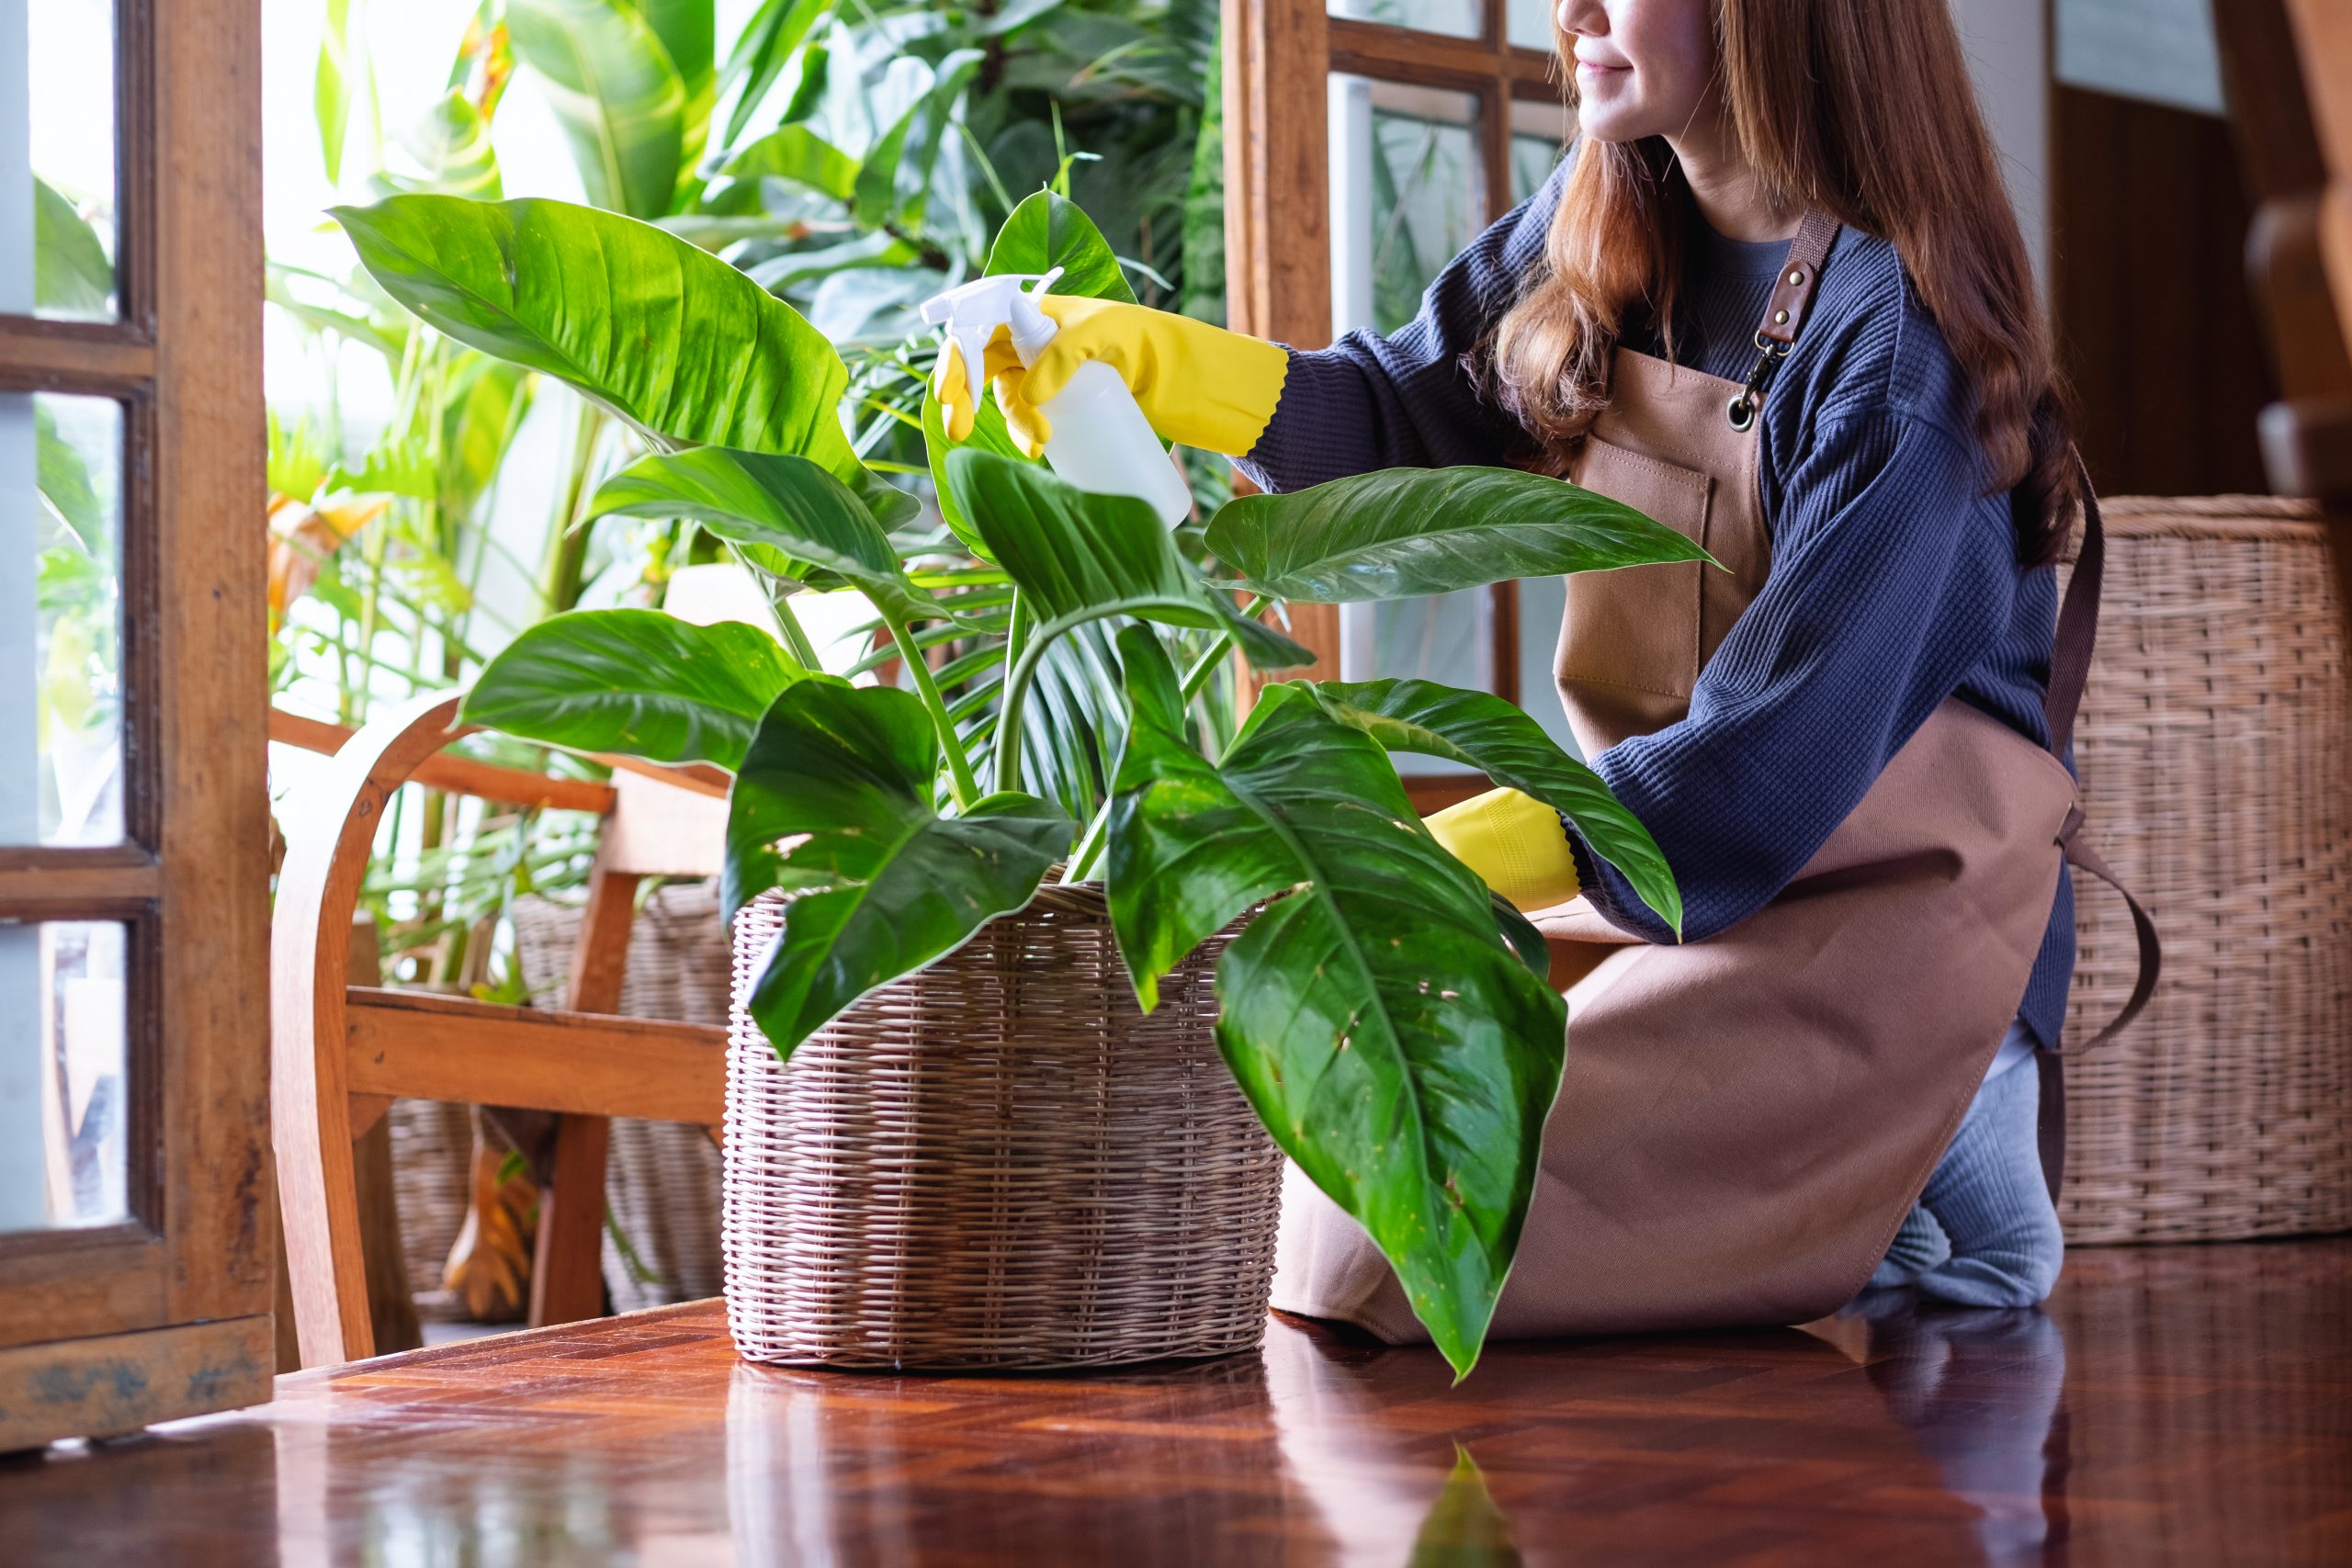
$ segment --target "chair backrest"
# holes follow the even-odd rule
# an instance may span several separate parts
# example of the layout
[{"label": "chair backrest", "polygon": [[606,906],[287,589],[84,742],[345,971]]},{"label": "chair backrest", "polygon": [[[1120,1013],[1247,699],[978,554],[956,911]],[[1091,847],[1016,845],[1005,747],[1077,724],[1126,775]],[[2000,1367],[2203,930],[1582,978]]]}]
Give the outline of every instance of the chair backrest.
[{"label": "chair backrest", "polygon": [[2258,209],[2246,252],[2251,288],[2269,336],[2282,398],[2262,412],[2259,434],[2273,489],[2328,503],[2332,512],[2352,506],[2352,9],[2338,0],[2215,0],[2216,30],[2241,158]]},{"label": "chair backrest", "polygon": [[[319,1365],[373,1354],[352,1146],[399,1095],[560,1112],[550,1189],[542,1204],[531,1303],[534,1324],[595,1315],[599,1309],[605,1117],[620,1114],[717,1126],[723,1117],[724,1031],[611,1016],[617,1006],[636,887],[644,875],[702,875],[718,869],[728,777],[710,767],[665,768],[615,757],[612,783],[550,777],[446,752],[469,729],[458,723],[458,694],[435,694],[391,708],[356,732],[286,715],[275,716],[271,738],[327,755],[326,767],[290,795],[281,815],[288,850],[280,870],[272,935],[273,1117],[291,1294],[303,1364]],[[593,811],[607,818],[562,1010],[523,1009],[349,983],[349,930],[378,829],[392,795],[409,782],[509,804]]]}]

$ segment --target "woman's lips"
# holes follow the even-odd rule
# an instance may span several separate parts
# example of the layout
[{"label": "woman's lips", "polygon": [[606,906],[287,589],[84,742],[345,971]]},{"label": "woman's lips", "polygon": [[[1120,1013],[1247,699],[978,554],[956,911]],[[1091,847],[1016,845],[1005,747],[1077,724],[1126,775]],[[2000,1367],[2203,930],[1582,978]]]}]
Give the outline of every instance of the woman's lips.
[{"label": "woman's lips", "polygon": [[1603,62],[1578,59],[1576,67],[1578,75],[1594,78],[1606,78],[1624,74],[1630,71],[1630,65],[1625,63]]}]

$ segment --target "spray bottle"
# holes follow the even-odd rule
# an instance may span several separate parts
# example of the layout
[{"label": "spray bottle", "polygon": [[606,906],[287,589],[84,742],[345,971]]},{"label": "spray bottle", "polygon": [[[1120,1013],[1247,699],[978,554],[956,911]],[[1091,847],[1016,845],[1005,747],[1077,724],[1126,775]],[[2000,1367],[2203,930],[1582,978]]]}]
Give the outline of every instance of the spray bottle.
[{"label": "spray bottle", "polygon": [[[1061,391],[1039,409],[1051,427],[1044,456],[1059,477],[1086,491],[1135,497],[1148,502],[1170,528],[1189,514],[1193,502],[1189,490],[1116,369],[1091,359],[1080,365]],[[1032,365],[1059,328],[1035,302],[1063,272],[1058,266],[1043,275],[1003,274],[980,277],[935,296],[922,307],[925,322],[941,326],[960,355],[975,399],[981,395],[986,346],[998,326],[1006,327],[1012,348],[1024,367]]]}]

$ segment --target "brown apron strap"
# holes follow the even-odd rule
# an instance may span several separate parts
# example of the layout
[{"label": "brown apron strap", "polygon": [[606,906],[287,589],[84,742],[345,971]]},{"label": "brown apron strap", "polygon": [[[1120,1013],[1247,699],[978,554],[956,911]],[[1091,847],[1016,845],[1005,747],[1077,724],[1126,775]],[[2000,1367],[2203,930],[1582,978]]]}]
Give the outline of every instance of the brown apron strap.
[{"label": "brown apron strap", "polygon": [[[2087,682],[2094,654],[2104,569],[2104,536],[2100,506],[2078,451],[2075,455],[2084,520],[2084,533],[2075,570],[2058,615],[2045,711],[2052,752],[2064,760]],[[2153,919],[2099,853],[2079,836],[2086,817],[2079,805],[2071,809],[2057,836],[2066,862],[2104,881],[2124,897],[2133,923],[2139,962],[2133,989],[2119,1014],[2077,1050],[2094,1050],[2109,1043],[2139,1016],[2152,997],[2161,974],[2161,944]],[[2064,1162],[2064,1096],[2062,1061],[2057,1048],[2046,1047],[2038,1053],[2041,1097],[2038,1132],[2044,1176],[2053,1201],[2061,1189]]]},{"label": "brown apron strap", "polygon": [[1805,215],[1769,300],[1754,340],[1758,355],[1744,386],[1726,404],[1725,416],[1732,429],[1744,434],[1751,429],[1774,370],[1788,355],[1810,310],[1822,269],[1841,226],[1837,219],[1816,208]]},{"label": "brown apron strap", "polygon": [[1759,348],[1766,342],[1792,346],[1804,322],[1817,286],[1820,272],[1840,227],[1837,219],[1818,208],[1808,211],[1791,246],[1789,255],[1766,308],[1758,333]]}]

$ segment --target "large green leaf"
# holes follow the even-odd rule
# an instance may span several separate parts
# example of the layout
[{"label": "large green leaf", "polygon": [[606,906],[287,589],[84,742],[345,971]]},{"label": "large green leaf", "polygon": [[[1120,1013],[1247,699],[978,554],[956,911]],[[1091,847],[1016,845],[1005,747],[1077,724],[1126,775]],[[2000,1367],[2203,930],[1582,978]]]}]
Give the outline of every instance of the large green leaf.
[{"label": "large green leaf", "polygon": [[765,0],[739,37],[721,74],[721,87],[737,95],[723,134],[723,144],[731,145],[740,138],[793,55],[816,24],[830,13],[833,0]]},{"label": "large green leaf", "polygon": [[757,723],[782,691],[810,679],[763,630],[737,622],[698,626],[655,610],[615,609],[566,612],[537,623],[491,660],[464,700],[463,719],[519,737],[580,750],[618,752],[664,761],[708,761],[731,770],[741,765]]},{"label": "large green leaf", "polygon": [[462,88],[452,88],[401,138],[399,146],[406,160],[406,167],[385,167],[370,182],[380,193],[435,193],[495,202],[503,197],[503,184],[489,118],[481,113]]},{"label": "large green leaf", "polygon": [[985,270],[989,274],[1041,274],[1059,265],[1064,271],[1052,288],[1056,294],[1135,302],[1136,299],[1109,243],[1088,215],[1075,203],[1049,190],[1039,190],[1023,198],[1007,218],[990,248]]},{"label": "large green leaf", "polygon": [[1498,696],[1418,680],[1386,680],[1378,682],[1302,683],[1301,687],[1328,716],[1363,732],[1392,752],[1416,752],[1467,764],[1483,772],[1498,784],[1520,790],[1568,817],[1594,853],[1623,874],[1641,899],[1679,934],[1683,907],[1672,872],[1646,827],[1615,798],[1597,772],[1565,752],[1532,717]]},{"label": "large green leaf", "polygon": [[1461,467],[1433,469],[1396,468],[1353,476],[1290,493],[1238,497],[1216,513],[1205,534],[1210,549],[1260,592],[1299,602],[1344,603],[1438,594],[1508,580],[1665,562],[1709,559],[1695,542],[1626,505],[1560,480],[1511,469]]},{"label": "large green leaf", "polygon": [[658,228],[589,208],[535,198],[493,204],[418,194],[335,210],[370,275],[402,305],[434,327],[472,347],[560,378],[648,434],[672,442],[804,455],[843,478],[859,468],[837,416],[848,373],[835,350],[796,312],[726,264]]},{"label": "large green leaf", "polygon": [[717,19],[714,0],[632,0],[659,39],[684,89],[685,102],[679,170],[682,184],[704,153],[717,92]]},{"label": "large green leaf", "polygon": [[947,618],[944,608],[910,581],[887,534],[855,493],[827,470],[805,458],[705,447],[675,455],[653,454],[640,458],[605,482],[589,502],[586,514],[694,519],[720,537],[741,545],[770,548],[791,560],[834,573],[862,590],[883,613],[899,621]]},{"label": "large green leaf", "polygon": [[1518,1243],[1565,1055],[1566,1006],[1500,933],[1485,885],[1423,829],[1385,754],[1361,730],[1330,718],[1300,685],[1271,687],[1222,764],[1209,764],[1183,739],[1183,704],[1171,664],[1146,627],[1120,634],[1135,720],[1116,774],[1108,847],[1108,900],[1118,942],[1143,1004],[1155,1003],[1157,979],[1206,937],[1268,899],[1218,962],[1219,1045],[1238,1080],[1285,1154],[1363,1226],[1393,1265],[1415,1311],[1460,1374],[1473,1366]]},{"label": "large green leaf", "polygon": [[863,159],[851,197],[853,214],[860,226],[869,229],[889,224],[907,230],[921,229],[927,210],[932,177],[946,130],[960,97],[985,58],[981,50],[954,50],[937,62],[930,85],[875,141]]},{"label": "large green leaf", "polygon": [[1133,498],[1084,491],[1039,467],[966,446],[953,451],[945,463],[949,489],[959,507],[1039,616],[1041,638],[1090,619],[1121,615],[1229,632],[1247,658],[1261,668],[1291,668],[1313,662],[1313,654],[1264,623],[1241,615],[1229,597],[1211,587],[1182,555],[1149,504]]},{"label": "large green leaf", "polygon": [[[920,700],[904,691],[808,682],[785,691],[760,724],[730,798],[724,896],[728,916],[768,886],[799,889],[750,990],[749,1009],[782,1057],[872,988],[914,972],[968,941],[989,919],[1023,906],[1072,838],[1072,821],[1042,800],[1017,793],[989,795],[959,818],[942,817],[933,806],[939,757],[937,735]],[[777,841],[806,834],[786,852]]]},{"label": "large green leaf", "polygon": [[36,175],[34,182],[35,260],[35,299],[40,309],[75,315],[106,315],[113,313],[115,286],[114,269],[103,241],[69,199]]},{"label": "large green leaf", "polygon": [[860,168],[859,161],[827,141],[805,124],[785,125],[732,155],[721,172],[730,178],[780,177],[837,200],[848,201],[854,192]]},{"label": "large green leaf", "polygon": [[628,0],[509,0],[507,17],[514,54],[539,74],[548,102],[566,133],[589,200],[596,206],[646,219],[667,213],[687,160],[691,90],[650,20]]}]

